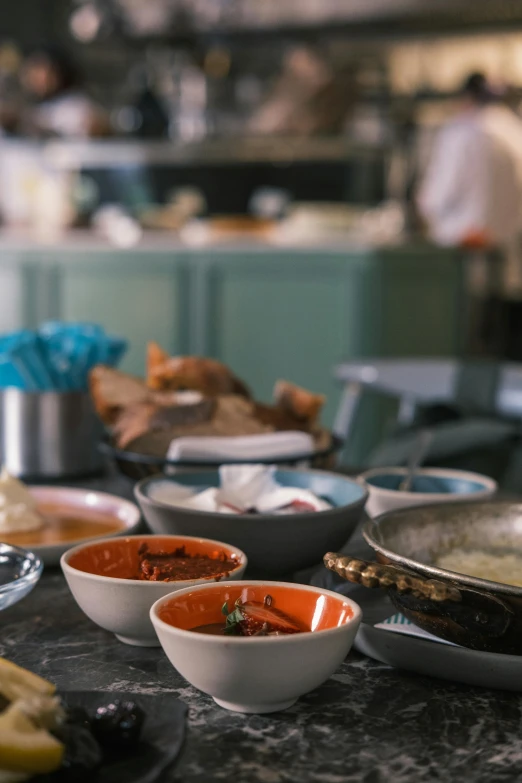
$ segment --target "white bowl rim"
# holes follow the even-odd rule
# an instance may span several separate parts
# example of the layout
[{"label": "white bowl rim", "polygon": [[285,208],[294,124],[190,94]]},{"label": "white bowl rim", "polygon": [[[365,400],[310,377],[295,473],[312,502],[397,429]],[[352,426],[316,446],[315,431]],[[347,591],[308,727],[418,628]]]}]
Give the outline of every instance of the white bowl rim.
[{"label": "white bowl rim", "polygon": [[434,477],[466,480],[481,484],[483,489],[471,492],[455,493],[435,493],[407,492],[383,488],[372,485],[366,480],[378,475],[398,475],[405,476],[407,472],[407,467],[385,467],[379,468],[373,468],[360,474],[359,478],[364,481],[373,493],[383,497],[409,499],[413,497],[433,500],[439,499],[443,496],[456,500],[460,498],[473,500],[482,497],[488,497],[499,489],[496,480],[482,474],[456,469],[450,469],[433,467],[429,468],[420,468],[416,471],[416,475],[434,476]]},{"label": "white bowl rim", "polygon": [[253,514],[249,515],[231,514],[193,509],[181,508],[169,503],[152,499],[144,490],[146,486],[160,480],[176,482],[176,475],[182,476],[182,472],[194,474],[198,472],[216,473],[217,469],[204,471],[186,470],[172,476],[160,473],[141,479],[134,487],[134,494],[141,507],[141,499],[162,509],[168,510],[179,509],[185,514],[196,517],[203,515],[223,519],[227,521],[241,519],[242,525],[263,522],[277,518],[279,524],[289,525],[296,520],[296,516],[300,519],[310,517],[323,519],[330,515],[334,515],[341,510],[347,511],[355,508],[360,504],[363,509],[368,499],[369,491],[365,482],[360,480],[360,476],[349,476],[332,471],[291,468],[283,468],[284,472],[315,474],[321,477],[330,476],[357,485],[361,491],[361,497],[346,505],[334,506],[327,510],[294,514]]},{"label": "white bowl rim", "polygon": [[[109,584],[124,584],[131,587],[138,586],[147,586],[145,589],[168,585],[185,585],[187,590],[193,586],[200,585],[204,586],[210,582],[216,582],[215,577],[206,577],[193,580],[158,581],[131,579],[94,574],[73,567],[68,563],[69,558],[86,547],[101,545],[114,541],[120,542],[128,538],[153,540],[158,539],[173,539],[179,541],[186,541],[213,544],[238,557],[239,563],[230,573],[232,574],[240,569],[245,569],[248,564],[248,559],[245,553],[238,548],[220,541],[200,537],[169,534],[136,534],[127,536],[123,535],[95,540],[86,541],[66,551],[60,558],[60,565],[64,573],[75,574],[80,574],[84,577],[91,580]],[[230,580],[218,580],[220,584]]]},{"label": "white bowl rim", "polygon": [[[73,540],[74,547],[114,537],[118,537],[131,535],[138,526],[141,520],[141,510],[135,502],[111,493],[95,489],[91,489],[61,485],[39,485],[27,484],[27,490],[43,496],[65,491],[79,497],[89,495],[96,495],[124,509],[129,516],[128,523],[118,517],[125,525],[117,535],[113,530],[109,536],[98,533]],[[52,543],[27,545],[32,552],[36,549],[39,556],[45,558],[46,554],[58,547],[70,543],[65,541],[57,541]]]},{"label": "white bowl rim", "polygon": [[347,622],[333,628],[316,631],[306,631],[296,634],[291,634],[279,636],[249,637],[204,634],[186,629],[182,629],[167,623],[160,619],[157,613],[161,606],[174,597],[178,598],[193,591],[200,591],[212,589],[214,585],[208,584],[202,584],[175,591],[158,599],[152,606],[150,610],[150,618],[154,626],[157,626],[171,635],[200,640],[202,644],[280,644],[297,643],[301,640],[319,636],[323,638],[328,635],[332,636],[344,632],[346,628],[360,622],[362,618],[362,611],[359,605],[351,599],[339,593],[322,588],[298,583],[263,580],[242,580],[232,581],[229,580],[215,583],[215,589],[228,585],[235,588],[240,587],[258,586],[285,588],[291,588],[328,596],[351,608],[353,615]]}]

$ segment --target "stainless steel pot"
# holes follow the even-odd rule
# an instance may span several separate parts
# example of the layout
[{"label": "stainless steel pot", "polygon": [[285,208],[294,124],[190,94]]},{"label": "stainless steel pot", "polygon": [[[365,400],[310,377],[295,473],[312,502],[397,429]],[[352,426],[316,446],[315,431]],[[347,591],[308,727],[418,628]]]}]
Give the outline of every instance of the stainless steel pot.
[{"label": "stainless steel pot", "polygon": [[101,466],[101,458],[97,446],[101,433],[101,426],[96,416],[88,392],[53,392],[27,393],[15,388],[0,390],[0,461],[12,475],[22,478],[38,479],[81,476],[97,472]]},{"label": "stainless steel pot", "polygon": [[438,556],[455,548],[522,553],[522,503],[493,502],[456,503],[412,508],[392,511],[367,522],[363,530],[364,538],[376,553],[376,562],[368,562],[347,555],[328,553],[324,558],[325,566],[346,579],[370,588],[385,589],[397,609],[415,624],[435,635],[465,647],[486,651],[522,655],[522,588],[443,570],[435,565]]}]

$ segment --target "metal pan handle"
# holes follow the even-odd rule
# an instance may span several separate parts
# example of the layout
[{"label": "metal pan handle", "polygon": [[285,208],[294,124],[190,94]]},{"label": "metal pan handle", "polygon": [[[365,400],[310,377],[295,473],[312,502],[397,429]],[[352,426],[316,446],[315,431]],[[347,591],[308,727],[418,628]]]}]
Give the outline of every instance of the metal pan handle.
[{"label": "metal pan handle", "polygon": [[337,553],[327,553],[323,560],[326,567],[348,581],[370,588],[394,589],[400,594],[410,594],[414,597],[439,602],[449,601],[459,602],[463,599],[460,592],[457,588],[440,581],[427,579],[393,565],[384,565]]}]

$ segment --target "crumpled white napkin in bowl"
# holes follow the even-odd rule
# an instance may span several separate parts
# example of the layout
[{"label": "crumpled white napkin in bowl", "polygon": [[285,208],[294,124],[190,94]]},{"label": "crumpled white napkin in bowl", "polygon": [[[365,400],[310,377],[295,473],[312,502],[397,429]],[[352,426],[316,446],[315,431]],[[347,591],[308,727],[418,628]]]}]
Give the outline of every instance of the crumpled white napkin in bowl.
[{"label": "crumpled white napkin in bowl", "polygon": [[219,468],[220,487],[201,490],[167,480],[159,480],[151,484],[148,491],[150,499],[182,508],[218,513],[241,514],[252,512],[263,514],[282,514],[324,511],[333,508],[330,504],[310,491],[296,487],[283,487],[275,480],[276,466],[257,465],[226,465]]}]

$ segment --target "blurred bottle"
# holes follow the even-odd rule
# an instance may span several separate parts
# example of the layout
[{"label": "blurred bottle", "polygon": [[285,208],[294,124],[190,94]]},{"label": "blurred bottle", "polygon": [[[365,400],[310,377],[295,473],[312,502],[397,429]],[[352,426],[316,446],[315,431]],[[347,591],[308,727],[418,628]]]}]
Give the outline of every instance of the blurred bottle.
[{"label": "blurred bottle", "polygon": [[160,100],[152,87],[147,85],[139,96],[136,102],[135,107],[139,120],[136,135],[141,138],[161,138],[168,135],[169,123],[169,118]]},{"label": "blurred bottle", "polygon": [[206,137],[208,128],[207,115],[207,105],[208,99],[207,80],[202,70],[186,57],[177,66],[177,92],[170,124],[169,135],[173,138],[177,138],[183,141],[196,141]]},{"label": "blurred bottle", "polygon": [[145,59],[129,71],[127,82],[123,91],[126,95],[124,103],[115,109],[112,114],[112,124],[117,132],[141,138],[160,138],[168,136],[169,124],[169,114],[167,102],[161,92],[160,82],[161,70],[158,74],[158,64],[147,52]]}]

